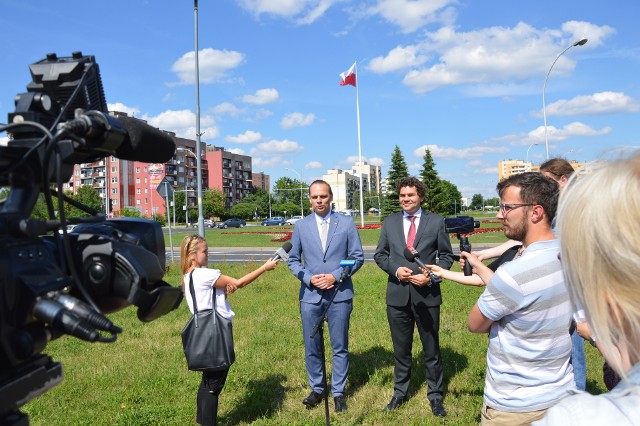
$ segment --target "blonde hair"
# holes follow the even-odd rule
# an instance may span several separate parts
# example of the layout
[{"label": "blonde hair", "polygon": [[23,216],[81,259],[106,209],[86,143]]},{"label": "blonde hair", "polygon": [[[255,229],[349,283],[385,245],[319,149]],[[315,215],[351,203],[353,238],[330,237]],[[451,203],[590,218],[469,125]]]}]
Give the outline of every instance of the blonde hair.
[{"label": "blonde hair", "polygon": [[575,173],[561,195],[558,213],[558,226],[561,237],[561,258],[566,284],[572,299],[584,309],[590,326],[595,335],[604,356],[617,373],[624,377],[626,372],[618,349],[627,353],[632,365],[640,361],[640,150],[626,158],[591,165]]},{"label": "blonde hair", "polygon": [[191,255],[195,255],[197,250],[198,244],[200,242],[206,242],[205,238],[197,234],[195,234],[184,237],[181,244],[180,253],[180,264],[182,275],[186,274],[189,269],[191,265]]}]

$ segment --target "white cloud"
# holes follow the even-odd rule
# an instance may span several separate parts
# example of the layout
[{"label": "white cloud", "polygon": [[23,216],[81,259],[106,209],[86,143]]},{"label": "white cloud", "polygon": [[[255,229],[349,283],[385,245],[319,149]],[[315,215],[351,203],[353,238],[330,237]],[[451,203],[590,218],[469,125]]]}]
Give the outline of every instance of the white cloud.
[{"label": "white cloud", "polygon": [[249,130],[248,130],[243,133],[236,136],[231,136],[231,135],[224,137],[225,141],[242,144],[251,144],[260,141],[262,137],[261,133]]},{"label": "white cloud", "polygon": [[322,163],[315,161],[310,161],[312,162],[308,162],[304,167],[306,169],[322,169],[323,167]]},{"label": "white cloud", "polygon": [[381,158],[377,157],[373,157],[369,159],[369,164],[376,166],[381,166],[381,167],[385,165],[385,161]]},{"label": "white cloud", "polygon": [[[614,92],[609,91],[596,93],[591,95],[579,96],[569,100],[560,100],[546,106],[546,116],[563,116],[592,115],[609,114],[631,112],[636,112],[640,111],[640,102],[628,96],[621,92]],[[534,115],[542,116],[542,109]]]},{"label": "white cloud", "polygon": [[301,152],[305,149],[298,142],[286,140],[271,140],[266,142],[260,143],[250,150],[250,155],[274,155],[291,154]]},{"label": "white cloud", "polygon": [[128,115],[132,117],[136,117],[140,113],[140,109],[135,107],[129,107],[121,103],[117,103],[113,104],[108,104],[107,106],[109,111],[115,111],[127,113]]},{"label": "white cloud", "polygon": [[248,119],[247,120],[247,121],[252,122],[260,121],[265,119],[273,115],[273,112],[269,110],[263,109],[259,109],[261,110],[256,111],[253,117]]},{"label": "white cloud", "polygon": [[502,153],[510,151],[507,147],[493,146],[476,146],[464,148],[441,147],[436,145],[424,145],[412,151],[414,156],[422,158],[425,154],[425,150],[429,149],[433,158],[454,159],[464,159],[477,157],[489,153]]},{"label": "white cloud", "polygon": [[[605,135],[611,133],[612,129],[609,127],[605,127],[600,130],[595,129],[581,122],[572,122],[559,129],[553,126],[547,126],[547,137],[548,141],[561,141],[576,137],[587,137]],[[507,143],[513,146],[525,146],[533,144],[545,144],[545,130],[544,126],[540,126],[525,134],[524,133],[510,134],[495,139],[496,142],[502,142]]]},{"label": "white cloud", "polygon": [[233,148],[229,149],[225,148],[225,151],[231,152],[231,153],[239,155],[245,155],[245,151],[239,148]]},{"label": "white cloud", "polygon": [[267,170],[274,167],[280,167],[290,165],[292,162],[284,157],[277,155],[276,156],[268,157],[267,158],[258,156],[254,156],[252,159],[252,166],[254,170]]},{"label": "white cloud", "polygon": [[254,95],[246,95],[242,97],[243,102],[252,104],[261,105],[275,102],[278,100],[279,94],[277,90],[272,88],[262,89],[256,91]]},{"label": "white cloud", "polygon": [[430,23],[446,21],[450,21],[452,11],[444,8],[450,5],[458,2],[454,0],[378,0],[377,4],[367,11],[371,14],[378,14],[388,21],[400,27],[403,33],[410,33]]},{"label": "white cloud", "polygon": [[312,23],[324,15],[325,12],[334,4],[342,0],[240,0],[239,4],[257,19],[263,14],[294,21],[297,25],[307,25]]},{"label": "white cloud", "polygon": [[[224,50],[218,50],[210,48],[205,48],[200,51],[198,56],[199,66],[199,79],[201,84],[208,84],[223,81],[227,78],[227,73],[231,70],[239,66],[245,59],[245,55],[239,52]],[[180,80],[179,84],[195,84],[195,53],[192,51],[186,53],[172,65],[171,70],[177,74]]]},{"label": "white cloud", "polygon": [[246,109],[242,109],[237,107],[233,104],[229,102],[224,102],[215,106],[209,110],[212,114],[220,116],[221,115],[229,115],[233,117],[237,117],[243,115],[246,111]]},{"label": "white cloud", "polygon": [[[561,29],[539,29],[521,22],[512,27],[492,27],[466,32],[457,32],[453,26],[445,26],[433,32],[426,32],[424,40],[412,46],[404,46],[420,58],[424,57],[435,58],[422,67],[414,67],[404,76],[403,83],[416,93],[424,93],[441,87],[455,85],[491,85],[500,84],[502,90],[496,95],[501,96],[510,95],[505,89],[511,85],[515,88],[533,79],[537,80],[548,71],[550,64],[549,58],[553,58],[574,41],[582,37],[575,34],[589,30],[589,43],[575,49],[588,50],[601,44],[607,38],[616,33],[613,28],[606,26],[596,26],[587,22],[570,21],[563,24]],[[554,66],[554,79],[569,75],[575,67],[575,59],[570,55],[563,55]],[[380,65],[377,70],[384,70]]]},{"label": "white cloud", "polygon": [[370,61],[366,68],[371,71],[379,74],[397,71],[402,69],[419,66],[426,62],[428,60],[428,56],[420,53],[417,46],[398,46],[393,49],[385,56],[380,56],[375,58]]},{"label": "white cloud", "polygon": [[281,127],[285,129],[289,129],[291,128],[311,125],[314,121],[316,117],[314,114],[310,113],[305,115],[305,114],[299,112],[295,112],[286,115],[281,121]]},{"label": "white cloud", "polygon": [[[193,140],[195,139],[196,131],[195,125],[196,119],[195,114],[190,110],[167,110],[155,116],[151,116],[144,114],[141,118],[149,124],[162,130],[175,132],[177,136]],[[200,121],[201,125],[200,130],[202,134],[201,139],[206,141],[215,139],[219,137],[220,131],[213,118],[207,115],[202,115]]]}]

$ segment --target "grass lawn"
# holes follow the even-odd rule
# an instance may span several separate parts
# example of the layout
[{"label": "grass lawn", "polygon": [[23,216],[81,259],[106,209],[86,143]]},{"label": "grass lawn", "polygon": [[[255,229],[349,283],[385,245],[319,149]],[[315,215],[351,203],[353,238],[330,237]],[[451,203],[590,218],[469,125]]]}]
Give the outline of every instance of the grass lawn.
[{"label": "grass lawn", "polygon": [[[179,334],[190,315],[184,301],[179,309],[151,323],[139,323],[132,307],[109,316],[125,330],[116,343],[108,344],[91,344],[66,336],[50,343],[45,352],[63,363],[65,378],[61,384],[23,407],[35,425],[195,425],[195,397],[200,375],[186,370]],[[445,372],[445,406],[449,414],[444,420],[432,417],[427,401],[420,344],[416,333],[414,340],[414,366],[408,402],[394,413],[381,412],[393,393],[393,352],[385,310],[386,276],[376,265],[367,263],[354,277],[355,297],[350,332],[351,365],[347,388],[348,412],[336,414],[330,401],[331,423],[343,425],[429,425],[434,424],[469,425],[478,423],[484,383],[487,336],[471,334],[466,328],[467,314],[482,290],[444,281],[440,336]],[[299,285],[284,264],[264,276],[229,297],[235,311],[234,330],[237,358],[221,396],[219,413],[220,425],[324,425],[324,406],[307,411],[300,402],[309,392],[304,366],[304,355],[298,301]],[[586,345],[589,391],[600,394],[605,389],[602,380],[602,358],[590,345]],[[221,264],[209,266],[220,268],[228,275],[241,276],[259,264]],[[165,280],[176,286],[180,280],[177,264],[172,266]]]}]

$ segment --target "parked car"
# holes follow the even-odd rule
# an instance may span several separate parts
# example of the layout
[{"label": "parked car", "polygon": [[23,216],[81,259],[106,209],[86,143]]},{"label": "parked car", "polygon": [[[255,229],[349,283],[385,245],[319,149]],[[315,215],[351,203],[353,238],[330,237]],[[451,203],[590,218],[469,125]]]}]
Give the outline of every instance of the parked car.
[{"label": "parked car", "polygon": [[219,223],[217,226],[220,228],[224,229],[232,227],[238,228],[242,228],[246,225],[246,221],[242,219],[236,218],[231,218]]},{"label": "parked car", "polygon": [[285,221],[283,217],[272,217],[262,221],[262,226],[280,226],[284,225]]},{"label": "parked car", "polygon": [[294,216],[289,219],[288,218],[285,222],[286,225],[293,225],[299,220],[303,219],[303,216]]},{"label": "parked car", "polygon": [[[216,222],[214,220],[208,219],[204,219],[204,227],[209,228],[213,228],[216,226]],[[198,222],[196,221],[193,225],[194,229],[198,227]]]}]

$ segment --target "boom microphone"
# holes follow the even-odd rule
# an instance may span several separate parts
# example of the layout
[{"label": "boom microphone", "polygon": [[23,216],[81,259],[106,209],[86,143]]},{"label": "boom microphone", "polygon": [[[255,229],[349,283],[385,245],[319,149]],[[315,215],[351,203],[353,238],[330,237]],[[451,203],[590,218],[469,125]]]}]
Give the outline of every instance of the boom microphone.
[{"label": "boom microphone", "polygon": [[438,284],[442,282],[442,278],[441,278],[436,275],[423,263],[419,257],[418,251],[413,248],[406,247],[404,251],[404,256],[408,261],[417,263],[419,266],[427,271],[430,278],[430,283],[427,285],[431,286],[431,284]]},{"label": "boom microphone", "polygon": [[77,110],[75,118],[64,124],[64,129],[68,132],[85,138],[89,149],[114,155],[120,159],[153,163],[164,163],[170,160],[175,152],[175,144],[168,134],[147,124],[143,121],[132,117],[124,116],[116,117],[96,110],[88,111]]},{"label": "boom microphone", "polygon": [[342,282],[348,278],[351,274],[352,269],[356,264],[356,260],[354,257],[350,256],[345,260],[342,260],[339,265],[342,269],[341,274],[339,281],[340,282]]},{"label": "boom microphone", "polygon": [[278,249],[272,258],[272,260],[284,259],[286,261],[288,258],[288,254],[292,247],[292,245],[290,241],[288,241],[284,243],[282,247]]}]

